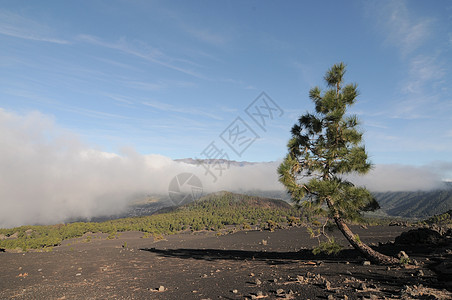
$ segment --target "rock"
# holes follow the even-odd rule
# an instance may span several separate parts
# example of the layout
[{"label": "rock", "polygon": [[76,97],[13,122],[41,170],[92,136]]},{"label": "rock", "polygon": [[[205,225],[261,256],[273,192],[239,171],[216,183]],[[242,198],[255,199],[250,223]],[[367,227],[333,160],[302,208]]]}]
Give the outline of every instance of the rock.
[{"label": "rock", "polygon": [[369,261],[364,261],[363,264],[363,266],[367,266],[371,265],[371,262]]},{"label": "rock", "polygon": [[237,291],[239,290],[235,289],[231,291],[233,292],[231,293],[237,294],[239,292]]},{"label": "rock", "polygon": [[315,278],[316,275],[310,272],[307,272],[306,275],[306,277],[311,278]]},{"label": "rock", "polygon": [[251,299],[259,299],[267,297],[263,294],[262,290],[255,293],[256,294],[251,294]]},{"label": "rock", "polygon": [[363,290],[363,291],[367,290],[367,285],[363,282],[361,282],[358,288],[359,290]]},{"label": "rock", "polygon": [[262,240],[261,244],[262,242],[262,245],[267,245],[268,244],[267,240]]},{"label": "rock", "polygon": [[255,284],[257,285],[261,285],[262,284],[261,279],[260,281],[257,277],[255,280]]},{"label": "rock", "polygon": [[419,229],[415,229],[404,232],[399,236],[395,238],[395,244],[406,245],[430,244],[436,245],[442,243],[444,239],[443,238],[440,233],[434,230],[427,228],[417,228]]},{"label": "rock", "polygon": [[80,273],[78,273],[74,276],[81,276],[83,274]]},{"label": "rock", "polygon": [[278,289],[277,291],[276,289],[276,294],[280,295],[285,293],[283,289]]},{"label": "rock", "polygon": [[330,290],[331,288],[331,283],[327,280],[325,279],[323,283],[323,285],[326,290]]},{"label": "rock", "polygon": [[409,257],[404,251],[400,251],[397,256],[399,259],[405,258],[403,259],[409,259]]},{"label": "rock", "polygon": [[414,274],[419,277],[423,277],[424,275],[424,274],[423,270],[419,270]]},{"label": "rock", "polygon": [[297,280],[297,281],[302,282],[304,282],[304,277],[300,275],[298,275],[296,276]]},{"label": "rock", "polygon": [[162,284],[160,287],[159,285],[158,292],[164,292],[165,290],[165,288]]},{"label": "rock", "polygon": [[328,295],[328,298],[326,299],[330,300],[334,300],[336,298],[332,295]]}]

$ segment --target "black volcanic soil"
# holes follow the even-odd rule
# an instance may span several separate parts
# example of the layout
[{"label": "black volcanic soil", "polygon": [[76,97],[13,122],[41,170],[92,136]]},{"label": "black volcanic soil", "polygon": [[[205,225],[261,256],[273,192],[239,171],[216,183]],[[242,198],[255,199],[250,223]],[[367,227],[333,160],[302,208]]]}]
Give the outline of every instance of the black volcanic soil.
[{"label": "black volcanic soil", "polygon": [[[142,233],[134,232],[122,233],[118,239],[107,240],[105,235],[93,235],[89,242],[84,238],[66,241],[51,252],[0,253],[0,299],[31,299],[253,299],[414,299],[451,299],[451,278],[434,272],[432,268],[442,260],[450,258],[450,251],[438,248],[416,247],[402,249],[392,245],[378,247],[383,252],[396,255],[400,250],[405,250],[411,258],[418,262],[420,266],[392,267],[365,265],[355,250],[347,248],[336,257],[314,256],[309,249],[316,245],[316,240],[310,238],[305,228],[291,228],[274,231],[243,231],[218,237],[214,232],[186,233],[168,236],[163,240],[143,239]],[[353,228],[364,242],[373,243],[393,241],[396,236],[412,228],[401,227],[375,226],[365,230],[359,227]],[[345,240],[338,235],[338,240],[346,246]]]}]

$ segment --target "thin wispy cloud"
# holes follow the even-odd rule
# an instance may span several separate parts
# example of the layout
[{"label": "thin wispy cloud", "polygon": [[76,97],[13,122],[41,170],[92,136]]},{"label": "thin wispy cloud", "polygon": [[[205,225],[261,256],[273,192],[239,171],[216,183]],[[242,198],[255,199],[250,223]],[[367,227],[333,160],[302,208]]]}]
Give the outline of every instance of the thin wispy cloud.
[{"label": "thin wispy cloud", "polygon": [[145,90],[154,91],[163,89],[167,87],[168,86],[164,83],[159,81],[160,82],[153,82],[133,81],[128,81],[124,83],[129,87],[133,88]]},{"label": "thin wispy cloud", "polygon": [[406,1],[392,1],[384,2],[380,1],[373,4],[371,9],[377,12],[377,25],[381,34],[386,36],[385,43],[387,44],[396,46],[404,56],[413,52],[427,40],[430,34],[433,21],[431,18],[421,17],[414,16],[408,9]]},{"label": "thin wispy cloud", "polygon": [[178,113],[195,115],[202,116],[217,120],[222,120],[224,119],[214,114],[198,108],[182,107],[178,107],[170,104],[157,101],[151,101],[150,100],[142,102],[143,105],[154,108],[159,110]]},{"label": "thin wispy cloud", "polygon": [[32,20],[16,14],[6,11],[0,11],[0,34],[22,39],[43,42],[59,44],[70,44],[70,42],[66,40],[54,37],[53,32],[49,27]]},{"label": "thin wispy cloud", "polygon": [[95,118],[106,119],[112,119],[110,118],[119,119],[129,119],[129,117],[117,114],[104,112],[103,111],[99,111],[88,109],[77,107],[61,105],[60,110],[71,112]]},{"label": "thin wispy cloud", "polygon": [[426,84],[433,82],[431,81],[437,82],[442,79],[445,74],[445,71],[437,61],[438,60],[436,56],[419,55],[410,60],[409,71],[409,77],[407,81],[402,88],[402,91],[406,93],[413,93],[417,94],[421,93]]},{"label": "thin wispy cloud", "polygon": [[104,93],[103,96],[105,96],[114,100],[120,103],[129,105],[133,105],[134,103],[133,99],[130,98],[122,95],[117,95],[109,93]]},{"label": "thin wispy cloud", "polygon": [[214,33],[206,29],[199,29],[192,27],[183,26],[186,32],[195,38],[203,42],[204,42],[217,46],[223,46],[230,41],[230,38],[228,38],[223,35],[218,33]]},{"label": "thin wispy cloud", "polygon": [[[140,50],[134,45],[128,42],[124,39],[122,39],[117,42],[107,42],[100,39],[94,36],[90,35],[78,35],[77,38],[80,41],[107,48],[119,51],[145,60],[162,66],[197,78],[203,79],[207,79],[206,77],[192,70],[182,67],[176,65],[170,62],[178,60],[178,59],[170,57],[165,54],[159,50],[148,45],[142,46]],[[180,62],[184,60],[179,59]]]}]

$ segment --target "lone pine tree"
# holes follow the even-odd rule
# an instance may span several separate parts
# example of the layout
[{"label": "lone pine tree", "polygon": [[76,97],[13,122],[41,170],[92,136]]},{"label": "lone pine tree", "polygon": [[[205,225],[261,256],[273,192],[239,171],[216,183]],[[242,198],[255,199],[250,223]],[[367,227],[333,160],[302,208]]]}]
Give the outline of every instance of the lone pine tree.
[{"label": "lone pine tree", "polygon": [[319,87],[312,88],[309,93],[309,98],[315,103],[315,113],[307,113],[301,116],[291,130],[292,137],[288,143],[288,153],[278,169],[279,179],[284,185],[291,196],[292,200],[306,210],[317,215],[326,216],[334,220],[336,225],[353,247],[359,251],[366,258],[378,264],[391,264],[398,263],[397,259],[382,254],[374,250],[364,243],[351,231],[346,222],[362,219],[362,212],[374,210],[379,208],[377,201],[366,188],[356,186],[347,179],[346,174],[366,174],[372,167],[362,142],[362,134],[358,129],[358,120],[356,116],[346,114],[347,109],[356,102],[358,92],[356,84],[343,85],[343,79],[345,72],[345,65],[341,63],[332,66],[326,73],[324,79],[328,87],[323,93]]}]

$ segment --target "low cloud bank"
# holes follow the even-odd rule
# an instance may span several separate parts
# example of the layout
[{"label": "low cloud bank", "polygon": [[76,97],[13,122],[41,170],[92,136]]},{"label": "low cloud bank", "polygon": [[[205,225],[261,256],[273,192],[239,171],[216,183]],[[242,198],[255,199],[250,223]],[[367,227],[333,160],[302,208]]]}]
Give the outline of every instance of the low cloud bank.
[{"label": "low cloud bank", "polygon": [[[119,155],[100,151],[82,143],[76,135],[58,128],[49,117],[38,112],[20,115],[0,109],[0,228],[17,226],[27,224],[46,224],[62,222],[81,217],[85,218],[120,213],[138,194],[161,194],[168,195],[168,185],[176,175],[186,172],[195,174],[201,181],[205,193],[223,190],[235,191],[242,190],[282,190],[276,171],[279,162],[261,163],[243,166],[231,166],[214,182],[213,177],[206,173],[204,167],[175,161],[160,155],[142,155],[131,149],[125,150]],[[377,166],[374,171],[364,177],[354,179],[359,184],[365,185],[372,190],[423,190],[437,188],[442,178],[430,169],[399,166]]]}]

